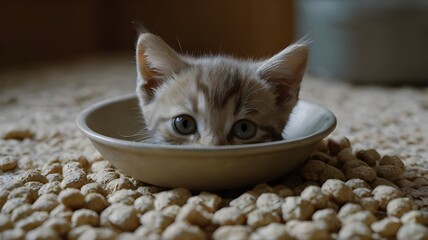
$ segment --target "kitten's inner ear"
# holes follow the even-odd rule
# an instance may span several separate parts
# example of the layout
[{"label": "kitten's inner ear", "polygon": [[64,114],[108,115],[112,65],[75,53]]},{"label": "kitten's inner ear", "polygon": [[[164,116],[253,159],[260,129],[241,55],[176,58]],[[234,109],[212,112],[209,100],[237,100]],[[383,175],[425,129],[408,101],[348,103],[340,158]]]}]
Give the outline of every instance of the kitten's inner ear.
[{"label": "kitten's inner ear", "polygon": [[136,55],[137,65],[138,83],[144,97],[147,101],[153,97],[154,91],[158,87],[173,74],[178,72],[187,65],[182,58],[167,44],[159,37],[149,33],[144,33],[139,36],[137,47]]},{"label": "kitten's inner ear", "polygon": [[291,45],[269,59],[261,63],[261,64],[257,70],[257,72],[261,78],[267,81],[275,87],[275,91],[277,95],[277,104],[282,104],[292,98],[298,98],[301,81],[306,68],[308,56],[308,41],[302,41]]}]

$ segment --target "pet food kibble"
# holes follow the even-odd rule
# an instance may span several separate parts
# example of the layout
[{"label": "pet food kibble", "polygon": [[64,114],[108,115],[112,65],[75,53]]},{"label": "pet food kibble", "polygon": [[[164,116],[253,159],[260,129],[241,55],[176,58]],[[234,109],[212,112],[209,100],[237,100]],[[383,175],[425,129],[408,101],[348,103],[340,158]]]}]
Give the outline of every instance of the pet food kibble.
[{"label": "pet food kibble", "polygon": [[346,179],[360,178],[361,179],[367,182],[370,182],[376,179],[377,175],[376,176],[376,171],[371,168],[372,167],[366,166],[360,166],[356,167],[348,168],[344,169]]},{"label": "pet food kibble", "polygon": [[44,223],[48,218],[48,213],[44,212],[34,212],[34,213],[27,217],[23,219],[22,219],[15,223],[15,227],[23,229],[24,231],[28,231],[38,227]]},{"label": "pet food kibble", "polygon": [[327,141],[327,145],[329,152],[331,156],[336,156],[342,149],[339,143],[332,139],[328,139]]},{"label": "pet food kibble", "polygon": [[398,189],[400,188],[392,182],[386,179],[379,177],[378,176],[375,180],[370,183],[370,185],[373,189],[377,187],[377,186],[381,186],[383,185],[388,186]]},{"label": "pet food kibble", "polygon": [[83,207],[84,201],[84,197],[81,193],[80,190],[72,188],[68,188],[61,192],[58,197],[60,202],[64,205],[73,209],[78,209],[82,207]]},{"label": "pet food kibble", "polygon": [[179,213],[176,217],[176,220],[182,221],[186,221],[192,224],[192,225],[196,225],[201,227],[205,227],[211,223],[212,214],[205,210],[201,205],[191,204],[190,205],[189,203],[184,205]]},{"label": "pet food kibble", "polygon": [[22,186],[14,189],[9,193],[8,198],[8,199],[19,198],[26,198],[29,203],[33,203],[38,197],[38,195],[37,191],[33,189],[26,186]]},{"label": "pet food kibble", "polygon": [[337,215],[340,219],[344,218],[352,214],[360,211],[363,210],[363,207],[357,204],[351,203],[345,203],[347,204],[343,205]]},{"label": "pet food kibble", "polygon": [[377,172],[378,176],[386,179],[390,181],[394,181],[400,178],[403,172],[403,169],[398,166],[390,165],[384,165],[378,167]]},{"label": "pet food kibble", "polygon": [[343,172],[336,168],[321,161],[317,160],[309,160],[304,166],[301,173],[304,178],[310,180],[314,181],[318,181],[322,183],[332,178],[335,179],[345,180],[345,176],[344,176]]},{"label": "pet food kibble", "polygon": [[206,192],[201,192],[199,195],[191,197],[188,199],[188,203],[192,203],[199,204],[205,208],[208,211],[212,213],[216,211],[219,207],[222,199],[218,196],[214,194]]},{"label": "pet food kibble", "polygon": [[235,225],[244,224],[246,220],[245,216],[240,209],[239,209],[235,207],[225,207],[215,212],[213,218],[213,222],[220,225]]},{"label": "pet food kibble", "polygon": [[256,228],[264,226],[269,224],[271,223],[278,222],[282,221],[279,215],[276,211],[272,212],[268,212],[260,209],[256,209],[249,213],[247,217],[247,224],[253,228],[255,229]]},{"label": "pet food kibble", "polygon": [[250,212],[255,209],[256,209],[256,201],[257,197],[252,194],[248,193],[244,193],[237,198],[231,201],[230,204],[231,207],[235,207],[239,209],[242,213],[246,214]]},{"label": "pet food kibble", "polygon": [[17,222],[18,220],[22,219],[31,215],[34,211],[31,205],[29,204],[24,204],[18,207],[13,210],[11,215],[11,219],[13,222]]},{"label": "pet food kibble", "polygon": [[353,189],[348,186],[342,181],[335,179],[329,179],[323,184],[321,188],[324,194],[325,194],[329,196],[335,201],[340,204],[348,202],[352,202],[354,198],[352,190]]},{"label": "pet food kibble", "polygon": [[287,197],[284,202],[282,206],[282,216],[284,220],[288,221],[293,219],[300,220],[305,220],[310,219],[311,216],[314,211],[314,208],[308,201],[304,200],[300,197]]},{"label": "pet food kibble", "polygon": [[337,156],[337,160],[342,164],[345,164],[349,162],[357,160],[357,159],[353,153],[351,148],[345,148],[339,152]]},{"label": "pet food kibble", "polygon": [[176,222],[172,224],[167,228],[165,230],[162,235],[162,239],[169,240],[203,240],[208,239],[206,235],[199,227],[191,225],[189,223],[181,221],[182,222]]},{"label": "pet food kibble", "polygon": [[82,233],[79,237],[78,239],[80,240],[93,239],[114,240],[117,240],[118,234],[118,233],[113,230],[108,228],[103,227],[101,228],[90,228]]},{"label": "pet food kibble", "polygon": [[71,217],[73,212],[72,213],[72,209],[61,204],[60,204],[50,212],[50,216],[55,217],[62,217],[67,219],[71,221]]},{"label": "pet food kibble", "polygon": [[275,185],[274,188],[275,193],[277,193],[280,197],[284,198],[289,196],[293,196],[294,194],[292,190],[286,186],[282,184],[277,184],[279,185]]},{"label": "pet food kibble", "polygon": [[362,160],[371,166],[375,166],[377,161],[380,159],[380,154],[374,149],[370,149],[366,150],[361,150],[356,153],[356,157],[361,160]]},{"label": "pet food kibble", "polygon": [[403,214],[412,210],[412,206],[411,202],[409,198],[396,198],[391,200],[390,200],[388,204],[386,209],[389,216],[401,217]]},{"label": "pet food kibble", "polygon": [[361,222],[368,226],[370,226],[373,222],[377,221],[376,217],[369,211],[365,210],[357,212],[356,212],[345,217],[341,219],[343,225],[352,224],[356,222]]},{"label": "pet food kibble", "polygon": [[329,199],[329,197],[323,193],[320,187],[316,186],[307,186],[300,195],[302,199],[307,201],[313,205],[316,209],[320,209],[325,207],[326,204]]},{"label": "pet food kibble", "polygon": [[364,209],[369,211],[373,213],[374,214],[378,211],[379,205],[379,204],[374,198],[370,197],[364,197],[359,200],[359,202]]},{"label": "pet food kibble", "polygon": [[263,193],[272,193],[274,192],[273,188],[269,185],[265,183],[261,183],[263,184],[259,184],[254,187],[251,191],[248,191],[256,195],[257,196],[261,195]]},{"label": "pet food kibble", "polygon": [[107,183],[106,188],[106,190],[108,194],[113,194],[120,190],[131,189],[135,188],[134,187],[134,186],[130,180],[126,178],[122,177],[119,178],[115,179],[114,179]]},{"label": "pet food kibble", "polygon": [[380,165],[392,165],[401,168],[403,170],[405,169],[405,165],[404,164],[398,156],[393,156],[385,155],[387,156],[383,156],[380,161]]},{"label": "pet food kibble", "polygon": [[42,174],[46,176],[52,174],[62,174],[62,165],[59,163],[46,163],[42,169]]},{"label": "pet food kibble", "polygon": [[44,211],[49,212],[58,206],[59,202],[58,201],[58,197],[57,195],[52,193],[48,193],[41,196],[34,202],[32,206],[33,210],[38,211]]},{"label": "pet food kibble", "polygon": [[133,190],[127,189],[122,189],[115,192],[115,193],[108,198],[108,201],[113,204],[116,203],[121,203],[125,204],[130,205],[134,204],[135,199],[139,197],[140,195],[139,193]]},{"label": "pet food kibble", "polygon": [[269,212],[273,211],[279,213],[281,213],[281,207],[283,203],[283,198],[278,195],[274,193],[263,193],[257,198],[256,203],[256,207],[261,210],[264,211]]},{"label": "pet food kibble", "polygon": [[99,216],[97,212],[87,209],[80,209],[72,213],[73,214],[71,220],[73,227],[75,227],[83,225],[90,225],[94,227],[97,227],[99,224]]},{"label": "pet food kibble", "polygon": [[160,210],[170,205],[177,205],[181,206],[185,204],[188,199],[191,195],[189,191],[189,190],[182,188],[177,188],[172,190],[161,192],[155,195],[155,200],[154,204],[156,210]]},{"label": "pet food kibble", "polygon": [[339,230],[341,226],[341,223],[338,218],[335,210],[328,208],[324,209],[322,209],[315,212],[312,217],[312,220],[317,222],[321,222],[326,226],[327,230],[331,232],[335,232]]},{"label": "pet food kibble", "polygon": [[373,223],[372,222],[371,227],[372,231],[379,234],[380,236],[385,237],[394,237],[396,234],[401,225],[400,221],[398,218],[394,217],[388,217]]},{"label": "pet food kibble", "polygon": [[354,178],[356,179],[349,179],[345,184],[351,187],[353,190],[361,188],[368,189],[370,189],[371,188],[369,184],[363,180],[358,178]]},{"label": "pet food kibble", "polygon": [[372,190],[371,190],[367,188],[358,188],[353,190],[354,195],[358,197],[359,198],[371,197],[372,195]]},{"label": "pet food kibble", "polygon": [[31,130],[27,129],[13,129],[8,131],[3,135],[3,139],[6,140],[14,139],[15,140],[19,140],[21,141],[27,138],[31,138],[35,135],[34,134]]},{"label": "pet food kibble", "polygon": [[110,206],[101,213],[101,222],[109,223],[115,227],[116,227],[123,231],[133,231],[140,225],[140,221],[136,210],[131,206],[119,203],[120,204],[114,204]]},{"label": "pet food kibble", "polygon": [[292,240],[293,238],[289,235],[285,226],[285,225],[277,223],[272,223],[268,225],[263,227],[258,228],[250,237],[250,240],[262,240],[266,239],[285,240]]},{"label": "pet food kibble", "polygon": [[71,229],[71,225],[69,221],[67,219],[59,217],[51,217],[45,222],[44,222],[42,226],[45,227],[53,229],[59,236],[66,236],[66,235]]},{"label": "pet food kibble", "polygon": [[1,209],[8,199],[8,194],[9,196],[10,191],[3,188],[0,188],[0,209]]},{"label": "pet food kibble", "polygon": [[5,171],[10,171],[15,169],[17,165],[18,159],[17,157],[13,156],[1,156],[0,154],[0,170]]},{"label": "pet food kibble", "polygon": [[4,239],[19,240],[24,240],[25,238],[25,231],[19,228],[14,228],[12,229],[6,230],[2,232],[0,232],[0,238]]},{"label": "pet food kibble", "polygon": [[288,232],[294,239],[301,240],[324,240],[330,239],[329,233],[327,229],[323,228],[323,225],[316,222],[293,220],[289,222],[287,222],[286,227],[288,231]]},{"label": "pet food kibble", "polygon": [[0,214],[0,232],[2,232],[13,227],[13,223],[10,220],[8,216],[4,214]]},{"label": "pet food kibble", "polygon": [[249,239],[251,232],[251,230],[247,227],[239,225],[235,225],[231,226],[230,225],[226,225],[218,228],[213,234],[213,239],[216,240],[245,240]]},{"label": "pet food kibble", "polygon": [[67,239],[72,240],[78,240],[81,235],[86,231],[92,229],[92,227],[88,225],[83,225],[72,229],[67,235]]},{"label": "pet food kibble", "polygon": [[61,239],[54,230],[46,227],[39,227],[28,232],[26,236],[26,239],[31,240],[59,240]]},{"label": "pet food kibble", "polygon": [[139,239],[156,240],[160,240],[161,238],[161,234],[160,230],[147,227],[143,225],[142,225],[135,230],[134,233],[135,236],[141,238]]},{"label": "pet food kibble", "polygon": [[152,210],[148,212],[141,216],[140,221],[142,225],[152,229],[157,229],[161,231],[162,231],[170,225],[170,224],[175,220],[171,218],[162,214],[162,212],[156,210]]},{"label": "pet food kibble", "polygon": [[60,182],[56,181],[52,181],[45,184],[39,189],[38,194],[39,195],[47,194],[50,193],[55,194],[59,194],[62,190],[61,185],[60,187]]},{"label": "pet food kibble", "polygon": [[59,181],[57,182],[62,182],[63,180],[63,176],[61,174],[53,173],[55,174],[50,174],[46,175],[47,180],[50,182]]},{"label": "pet food kibble", "polygon": [[92,164],[91,167],[91,171],[96,173],[97,172],[101,171],[105,169],[111,169],[112,167],[112,166],[109,161],[105,160],[100,160],[102,161],[97,161]]},{"label": "pet food kibble", "polygon": [[100,213],[111,204],[106,200],[104,196],[98,193],[90,193],[86,195],[84,199],[84,208],[92,210],[98,213]]},{"label": "pet food kibble", "polygon": [[177,205],[171,205],[163,209],[162,210],[162,214],[173,219],[175,219],[177,215],[178,215],[181,210],[181,207]]},{"label": "pet food kibble", "polygon": [[375,188],[372,193],[375,200],[378,201],[379,205],[382,209],[386,209],[387,205],[388,205],[389,201],[395,198],[402,197],[403,195],[403,193],[399,190],[393,187],[384,185],[380,185]]},{"label": "pet food kibble", "polygon": [[428,225],[428,213],[426,212],[419,211],[415,210],[412,210],[408,212],[403,214],[400,219],[403,224],[412,223],[412,222],[417,223],[424,225]]},{"label": "pet food kibble", "polygon": [[337,160],[336,158],[329,155],[323,152],[314,152],[311,157],[316,160],[320,160],[324,162],[329,165],[336,166],[337,164]]},{"label": "pet food kibble", "polygon": [[62,181],[61,184],[61,186],[63,189],[68,188],[73,188],[80,189],[86,182],[86,174],[85,174],[81,172],[76,172],[65,176]]},{"label": "pet food kibble", "polygon": [[87,195],[91,193],[98,193],[104,196],[108,195],[107,194],[106,192],[99,183],[95,182],[91,182],[93,183],[84,184],[86,185],[82,186],[81,191],[82,194]]},{"label": "pet food kibble", "polygon": [[370,240],[372,239],[371,236],[372,233],[370,228],[365,224],[360,222],[356,222],[352,224],[348,224],[344,226],[343,226],[338,235],[338,239],[343,240],[349,239]]},{"label": "pet food kibble", "polygon": [[400,228],[397,233],[397,240],[407,240],[411,239],[418,240],[428,240],[428,228],[420,224],[416,223],[409,223],[407,224],[406,224],[401,227]]},{"label": "pet food kibble", "polygon": [[14,198],[7,200],[7,202],[3,205],[2,209],[2,213],[4,213],[8,215],[10,215],[14,209],[15,209],[22,205],[27,204],[30,202],[25,198]]},{"label": "pet food kibble", "polygon": [[21,177],[21,183],[26,183],[32,181],[44,183],[47,183],[48,181],[46,177],[42,175],[39,171],[33,170],[27,170]]}]

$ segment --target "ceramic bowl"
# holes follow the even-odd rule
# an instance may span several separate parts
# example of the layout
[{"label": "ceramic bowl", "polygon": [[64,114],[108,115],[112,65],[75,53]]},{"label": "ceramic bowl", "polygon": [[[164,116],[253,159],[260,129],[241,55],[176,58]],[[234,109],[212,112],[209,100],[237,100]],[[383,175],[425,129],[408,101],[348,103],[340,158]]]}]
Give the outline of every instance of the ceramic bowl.
[{"label": "ceramic bowl", "polygon": [[99,152],[117,168],[129,175],[146,183],[166,187],[184,187],[194,190],[222,190],[238,188],[272,180],[283,175],[304,163],[319,142],[333,131],[336,125],[336,119],[333,113],[320,105],[300,100],[291,115],[290,120],[283,133],[286,140],[264,143],[228,146],[197,147],[193,146],[163,145],[137,142],[135,135],[142,128],[141,121],[141,116],[138,109],[138,100],[134,94],[121,97],[110,99],[92,105],[79,114],[77,123],[82,133],[88,137]]}]

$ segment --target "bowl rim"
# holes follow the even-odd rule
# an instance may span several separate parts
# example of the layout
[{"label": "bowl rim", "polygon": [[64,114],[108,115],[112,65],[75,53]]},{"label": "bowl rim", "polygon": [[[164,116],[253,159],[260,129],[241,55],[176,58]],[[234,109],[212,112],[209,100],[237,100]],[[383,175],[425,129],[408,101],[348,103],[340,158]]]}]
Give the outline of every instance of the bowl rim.
[{"label": "bowl rim", "polygon": [[289,140],[283,140],[268,142],[237,145],[207,146],[174,145],[145,143],[119,139],[103,135],[91,129],[86,122],[87,118],[96,110],[111,104],[132,99],[137,97],[135,93],[115,97],[106,99],[105,99],[88,106],[77,115],[76,122],[77,126],[82,133],[92,141],[99,142],[110,146],[124,148],[131,150],[140,150],[142,149],[156,151],[165,151],[202,152],[206,153],[207,151],[211,153],[242,150],[256,150],[264,152],[263,149],[267,151],[272,151],[272,148],[277,148],[283,150],[293,148],[300,145],[304,145],[320,141],[330,134],[336,128],[337,122],[336,116],[327,108],[316,103],[310,101],[299,99],[300,101],[311,104],[323,109],[330,116],[332,120],[331,124],[313,133],[300,138]]}]

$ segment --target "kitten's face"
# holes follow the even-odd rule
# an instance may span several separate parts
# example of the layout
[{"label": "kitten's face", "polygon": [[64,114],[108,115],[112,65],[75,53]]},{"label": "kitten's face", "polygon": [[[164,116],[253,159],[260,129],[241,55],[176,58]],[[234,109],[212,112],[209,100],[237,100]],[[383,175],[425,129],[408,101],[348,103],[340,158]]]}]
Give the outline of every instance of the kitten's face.
[{"label": "kitten's face", "polygon": [[147,142],[172,144],[185,144],[206,146],[217,145],[229,145],[273,141],[282,139],[282,132],[292,110],[297,101],[300,83],[306,65],[307,51],[305,44],[290,47],[268,60],[259,62],[245,61],[219,56],[215,57],[195,58],[180,56],[158,37],[150,34],[142,34],[139,39],[137,49],[137,92],[146,127]]}]

